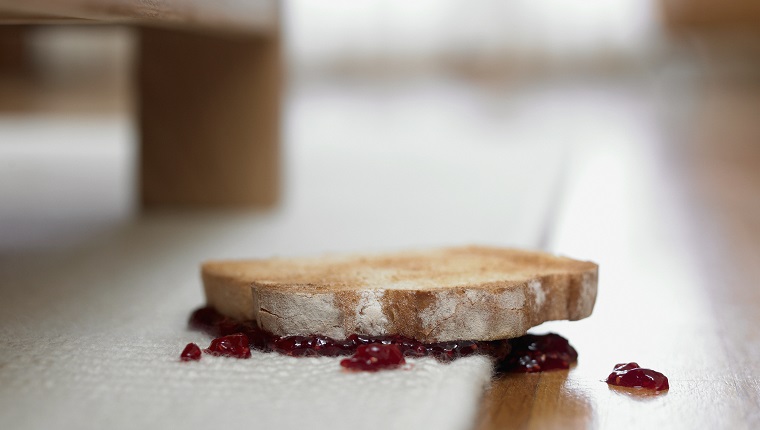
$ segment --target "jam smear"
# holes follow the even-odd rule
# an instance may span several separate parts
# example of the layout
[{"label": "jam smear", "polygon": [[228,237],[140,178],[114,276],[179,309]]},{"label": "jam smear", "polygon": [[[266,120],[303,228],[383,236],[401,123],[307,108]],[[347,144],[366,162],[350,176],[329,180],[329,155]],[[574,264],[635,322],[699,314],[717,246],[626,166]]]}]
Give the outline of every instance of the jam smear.
[{"label": "jam smear", "polygon": [[406,363],[400,348],[395,344],[372,343],[372,344],[358,346],[355,354],[349,358],[341,360],[340,365],[345,368],[352,371],[375,371],[398,368]]},{"label": "jam smear", "polygon": [[635,362],[629,363],[622,363],[615,365],[613,372],[608,377],[606,381],[608,384],[617,386],[643,388],[658,391],[669,390],[668,378],[662,373],[650,369],[642,368]]},{"label": "jam smear", "polygon": [[197,344],[193,343],[188,343],[180,355],[180,361],[196,361],[200,360],[201,356],[201,349]]},{"label": "jam smear", "polygon": [[273,351],[294,357],[311,356],[343,356],[355,354],[360,346],[373,344],[394,345],[399,349],[404,357],[419,357],[430,356],[445,362],[478,353],[490,355],[498,360],[504,359],[510,351],[510,340],[482,341],[452,341],[426,344],[401,335],[373,336],[354,334],[342,340],[320,335],[306,336],[278,336],[260,328],[256,323],[235,321],[220,314],[211,307],[197,309],[191,316],[189,326],[216,336],[228,336],[234,334],[242,334],[247,337],[251,348],[266,352]]},{"label": "jam smear", "polygon": [[242,335],[246,337],[251,348],[263,351],[273,351],[294,357],[311,356],[345,356],[358,353],[360,348],[371,345],[392,345],[400,352],[402,357],[422,357],[429,356],[443,362],[448,362],[458,358],[476,354],[489,355],[497,360],[497,370],[504,372],[536,372],[559,369],[568,369],[571,364],[577,361],[578,354],[565,338],[553,333],[542,335],[526,335],[518,338],[489,341],[479,341],[463,340],[432,343],[424,343],[401,335],[373,336],[354,334],[345,339],[341,340],[319,335],[305,336],[278,336],[260,328],[255,322],[238,322],[222,315],[209,306],[194,311],[189,322],[190,327],[204,331],[214,336]]},{"label": "jam smear", "polygon": [[529,334],[510,340],[512,349],[508,356],[497,365],[497,370],[501,372],[508,372],[529,373],[553,370],[567,369],[577,361],[578,353],[569,343],[567,339],[554,333],[550,333],[543,335],[535,335]]},{"label": "jam smear", "polygon": [[203,351],[216,356],[224,356],[247,359],[251,357],[251,353],[249,345],[249,341],[246,335],[239,333],[213,339],[209,347]]}]

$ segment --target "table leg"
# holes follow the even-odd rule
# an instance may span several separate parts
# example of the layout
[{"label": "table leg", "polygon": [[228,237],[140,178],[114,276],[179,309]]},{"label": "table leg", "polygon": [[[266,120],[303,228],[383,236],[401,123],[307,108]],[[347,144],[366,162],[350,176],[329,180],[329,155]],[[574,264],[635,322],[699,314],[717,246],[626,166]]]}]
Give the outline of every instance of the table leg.
[{"label": "table leg", "polygon": [[0,76],[20,76],[28,71],[29,59],[25,41],[25,37],[28,32],[28,27],[24,26],[11,25],[9,26],[0,26]]},{"label": "table leg", "polygon": [[279,147],[281,79],[279,38],[275,35],[240,36],[204,34],[174,30],[142,28],[140,34],[137,88],[139,92],[138,113],[141,143],[140,160],[141,200],[143,207],[172,206],[238,206],[271,205],[277,201],[279,186]]}]

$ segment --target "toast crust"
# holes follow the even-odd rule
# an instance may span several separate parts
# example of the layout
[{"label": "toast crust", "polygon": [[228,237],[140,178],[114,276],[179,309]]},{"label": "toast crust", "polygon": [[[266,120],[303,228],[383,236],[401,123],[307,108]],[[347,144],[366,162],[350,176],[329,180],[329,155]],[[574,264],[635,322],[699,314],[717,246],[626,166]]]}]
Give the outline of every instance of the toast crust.
[{"label": "toast crust", "polygon": [[492,340],[522,336],[531,327],[550,320],[578,320],[591,315],[597,292],[598,265],[540,252],[490,247],[470,246],[380,255],[331,256],[315,258],[226,261],[212,261],[202,264],[202,275],[207,302],[219,312],[234,319],[257,321],[260,327],[280,336],[320,334],[341,339],[353,333],[372,335],[398,334],[426,342],[461,340]]}]

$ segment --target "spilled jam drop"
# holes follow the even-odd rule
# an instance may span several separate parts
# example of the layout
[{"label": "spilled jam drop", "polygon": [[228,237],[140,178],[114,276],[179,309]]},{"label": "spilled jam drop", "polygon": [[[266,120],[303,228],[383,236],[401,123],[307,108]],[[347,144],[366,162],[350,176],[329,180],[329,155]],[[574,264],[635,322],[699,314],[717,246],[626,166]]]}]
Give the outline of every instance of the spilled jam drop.
[{"label": "spilled jam drop", "polygon": [[615,365],[613,372],[608,377],[606,381],[608,384],[617,386],[643,388],[658,391],[669,390],[668,378],[663,374],[651,369],[642,368],[635,362],[628,363],[622,363]]},{"label": "spilled jam drop", "polygon": [[246,359],[251,357],[251,353],[247,336],[243,334],[239,333],[225,336],[213,339],[209,347],[203,351],[216,356],[223,356]]},{"label": "spilled jam drop", "polygon": [[398,346],[394,344],[386,344],[374,343],[367,345],[362,345],[358,347],[354,355],[349,358],[341,360],[340,365],[348,370],[357,371],[374,371],[397,368],[405,364],[406,362],[402,353]]},{"label": "spilled jam drop", "polygon": [[188,343],[180,355],[180,361],[196,361],[200,360],[201,356],[201,349],[197,344],[193,343]]},{"label": "spilled jam drop", "polygon": [[510,340],[512,349],[508,356],[496,366],[498,371],[505,372],[516,372],[529,373],[553,370],[568,369],[572,363],[577,362],[578,352],[569,344],[568,340],[561,336],[553,333],[543,335],[535,335],[529,334]]}]

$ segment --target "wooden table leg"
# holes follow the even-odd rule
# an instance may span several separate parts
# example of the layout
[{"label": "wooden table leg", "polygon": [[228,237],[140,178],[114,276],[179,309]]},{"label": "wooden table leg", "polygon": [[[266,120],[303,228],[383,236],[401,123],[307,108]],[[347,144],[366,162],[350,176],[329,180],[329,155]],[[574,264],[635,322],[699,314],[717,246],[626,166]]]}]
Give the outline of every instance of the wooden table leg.
[{"label": "wooden table leg", "polygon": [[29,59],[26,44],[25,37],[28,32],[28,27],[24,26],[0,26],[0,76],[20,76],[28,71]]},{"label": "wooden table leg", "polygon": [[141,148],[140,161],[141,199],[143,207],[172,206],[239,206],[270,205],[277,201],[279,184],[279,147],[281,79],[279,36],[275,35],[240,36],[203,34],[176,30],[141,28],[140,33],[138,84]]}]

